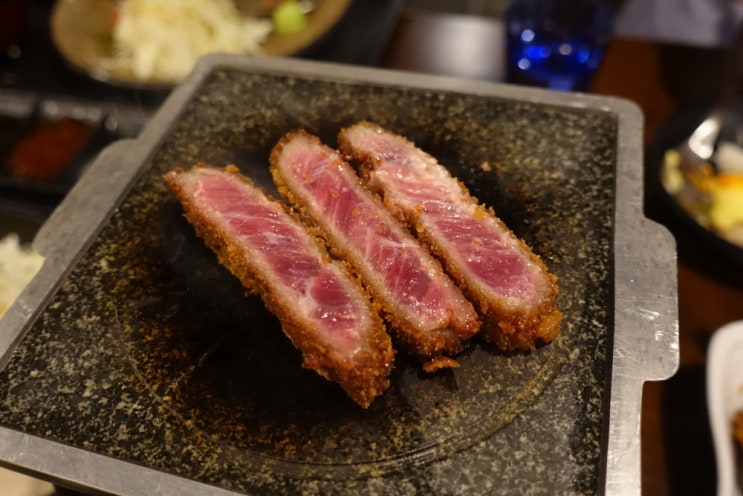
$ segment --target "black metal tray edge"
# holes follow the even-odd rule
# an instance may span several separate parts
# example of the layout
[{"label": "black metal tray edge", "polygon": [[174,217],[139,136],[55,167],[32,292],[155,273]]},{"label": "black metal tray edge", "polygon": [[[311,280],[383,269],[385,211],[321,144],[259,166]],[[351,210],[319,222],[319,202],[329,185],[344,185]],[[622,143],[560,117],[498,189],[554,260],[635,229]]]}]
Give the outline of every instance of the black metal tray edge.
[{"label": "black metal tray edge", "polygon": [[[559,93],[539,89],[441,76],[422,76],[416,73],[278,58],[249,57],[218,54],[205,57],[186,80],[173,91],[133,144],[129,141],[116,142],[103,152],[41,229],[34,243],[35,248],[46,257],[44,266],[0,322],[0,369],[5,366],[17,345],[62,281],[145,168],[162,138],[147,130],[170,129],[179,118],[180,111],[214,68],[229,68],[316,77],[351,83],[391,85],[439,91],[460,92],[562,107],[585,108],[613,113],[618,120],[617,155],[617,202],[615,214],[614,256],[622,252],[624,259],[615,261],[615,302],[622,302],[622,308],[615,308],[613,342],[609,380],[599,489],[602,494],[640,494],[640,422],[642,387],[644,381],[668,379],[678,368],[678,323],[675,244],[672,236],[664,227],[644,217],[642,210],[642,115],[636,105],[624,99],[576,93]],[[141,494],[130,484],[135,478],[142,494],[150,494],[154,486],[164,493],[203,494],[203,484],[136,467],[136,472],[127,470],[131,464],[0,427],[0,463],[46,478],[71,481],[89,487],[85,477],[91,470],[79,467],[95,465],[98,473],[118,473],[117,477],[106,478],[104,490],[124,494]],[[45,456],[24,455],[17,447],[32,445]],[[89,213],[85,219],[71,215],[81,209]],[[212,494],[235,494],[211,488]]]}]

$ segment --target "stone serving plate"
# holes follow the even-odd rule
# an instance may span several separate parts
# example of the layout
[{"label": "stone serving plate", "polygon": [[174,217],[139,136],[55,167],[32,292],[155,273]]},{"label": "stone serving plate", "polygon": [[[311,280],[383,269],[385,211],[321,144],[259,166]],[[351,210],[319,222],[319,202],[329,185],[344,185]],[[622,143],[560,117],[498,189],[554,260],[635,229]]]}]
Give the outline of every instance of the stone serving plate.
[{"label": "stone serving plate", "polygon": [[[0,462],[65,486],[89,491],[130,495],[263,494],[639,494],[641,389],[645,380],[663,380],[675,372],[678,360],[675,248],[669,233],[642,216],[642,118],[636,107],[622,100],[455,79],[284,59],[216,55],[205,58],[186,81],[177,87],[137,139],[118,142],[104,150],[38,234],[34,246],[47,258],[44,266],[0,324]],[[333,146],[338,129],[365,118],[404,134],[437,157],[541,256],[560,282],[559,306],[566,316],[559,339],[530,353],[502,353],[476,340],[460,355],[461,368],[425,376],[417,363],[399,355],[390,388],[366,410],[358,409],[335,385],[300,367],[301,359],[258,298],[244,298],[242,289],[193,234],[161,177],[168,169],[204,161],[219,165],[233,163],[271,192],[267,163],[270,149],[285,132],[305,127]]]}]

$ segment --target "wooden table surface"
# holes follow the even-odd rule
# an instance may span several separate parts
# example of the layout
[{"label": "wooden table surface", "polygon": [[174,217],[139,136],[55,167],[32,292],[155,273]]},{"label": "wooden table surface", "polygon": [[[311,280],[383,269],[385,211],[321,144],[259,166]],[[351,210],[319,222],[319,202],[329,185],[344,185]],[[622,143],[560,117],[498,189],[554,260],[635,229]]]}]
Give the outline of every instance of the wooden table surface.
[{"label": "wooden table surface", "polygon": [[[680,369],[671,379],[657,383],[647,383],[644,389],[642,428],[642,486],[644,495],[714,495],[716,484],[715,464],[707,419],[705,397],[705,355],[708,342],[713,332],[725,323],[743,318],[743,267],[733,265],[708,252],[684,232],[675,232],[678,244],[678,284],[680,347]],[[652,41],[615,39],[610,44],[591,88],[592,93],[624,97],[637,103],[644,113],[646,145],[651,142],[660,125],[685,106],[714,97],[722,74],[723,52],[689,47],[661,45]],[[411,10],[404,14],[381,61],[381,66],[417,71],[496,80],[504,79],[503,26],[499,21],[441,13]],[[653,218],[667,219],[664,211],[651,211]]]}]

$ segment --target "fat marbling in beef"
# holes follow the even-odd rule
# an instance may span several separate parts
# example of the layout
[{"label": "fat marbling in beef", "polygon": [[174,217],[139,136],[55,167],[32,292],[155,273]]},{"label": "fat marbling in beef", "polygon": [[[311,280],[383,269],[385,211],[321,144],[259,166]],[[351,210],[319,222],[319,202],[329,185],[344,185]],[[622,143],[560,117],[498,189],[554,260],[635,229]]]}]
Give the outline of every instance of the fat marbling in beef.
[{"label": "fat marbling in beef", "polygon": [[480,323],[474,307],[445,273],[441,265],[405,228],[362,183],[350,165],[334,150],[325,145],[315,136],[303,131],[286,134],[271,153],[271,171],[281,194],[289,201],[308,223],[325,237],[333,253],[349,263],[382,307],[396,344],[403,350],[424,360],[424,368],[433,369],[455,365],[454,361],[440,359],[442,355],[454,355],[461,351],[463,342],[478,332]]},{"label": "fat marbling in beef", "polygon": [[362,169],[361,173],[370,188],[380,194],[389,210],[408,225],[441,261],[479,311],[482,319],[481,336],[504,349],[532,349],[540,342],[549,342],[558,335],[562,314],[556,306],[558,290],[555,277],[549,273],[543,261],[498,218],[491,209],[481,205],[455,177],[433,157],[416,146],[409,140],[370,122],[360,122],[341,131],[338,138],[341,151]]},{"label": "fat marbling in beef", "polygon": [[338,262],[332,261],[320,243],[277,201],[269,197],[233,167],[222,169],[199,165],[189,170],[175,169],[164,177],[183,206],[187,218],[198,234],[217,255],[219,262],[232,272],[251,291],[260,294],[268,309],[278,317],[285,333],[303,354],[303,366],[316,371],[327,379],[337,382],[355,402],[365,408],[388,387],[394,356],[390,340],[376,309],[360,285]]}]

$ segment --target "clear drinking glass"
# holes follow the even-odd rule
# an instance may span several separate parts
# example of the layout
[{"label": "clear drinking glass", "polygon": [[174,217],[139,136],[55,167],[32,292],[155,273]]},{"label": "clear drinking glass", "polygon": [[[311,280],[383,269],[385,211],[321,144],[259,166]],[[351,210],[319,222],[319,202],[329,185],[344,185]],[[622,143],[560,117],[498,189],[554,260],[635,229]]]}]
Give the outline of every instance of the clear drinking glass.
[{"label": "clear drinking glass", "polygon": [[604,0],[515,0],[506,12],[507,35],[508,81],[513,83],[532,85],[567,91],[586,91],[603,55],[605,48],[613,33],[614,15],[612,7]]}]

